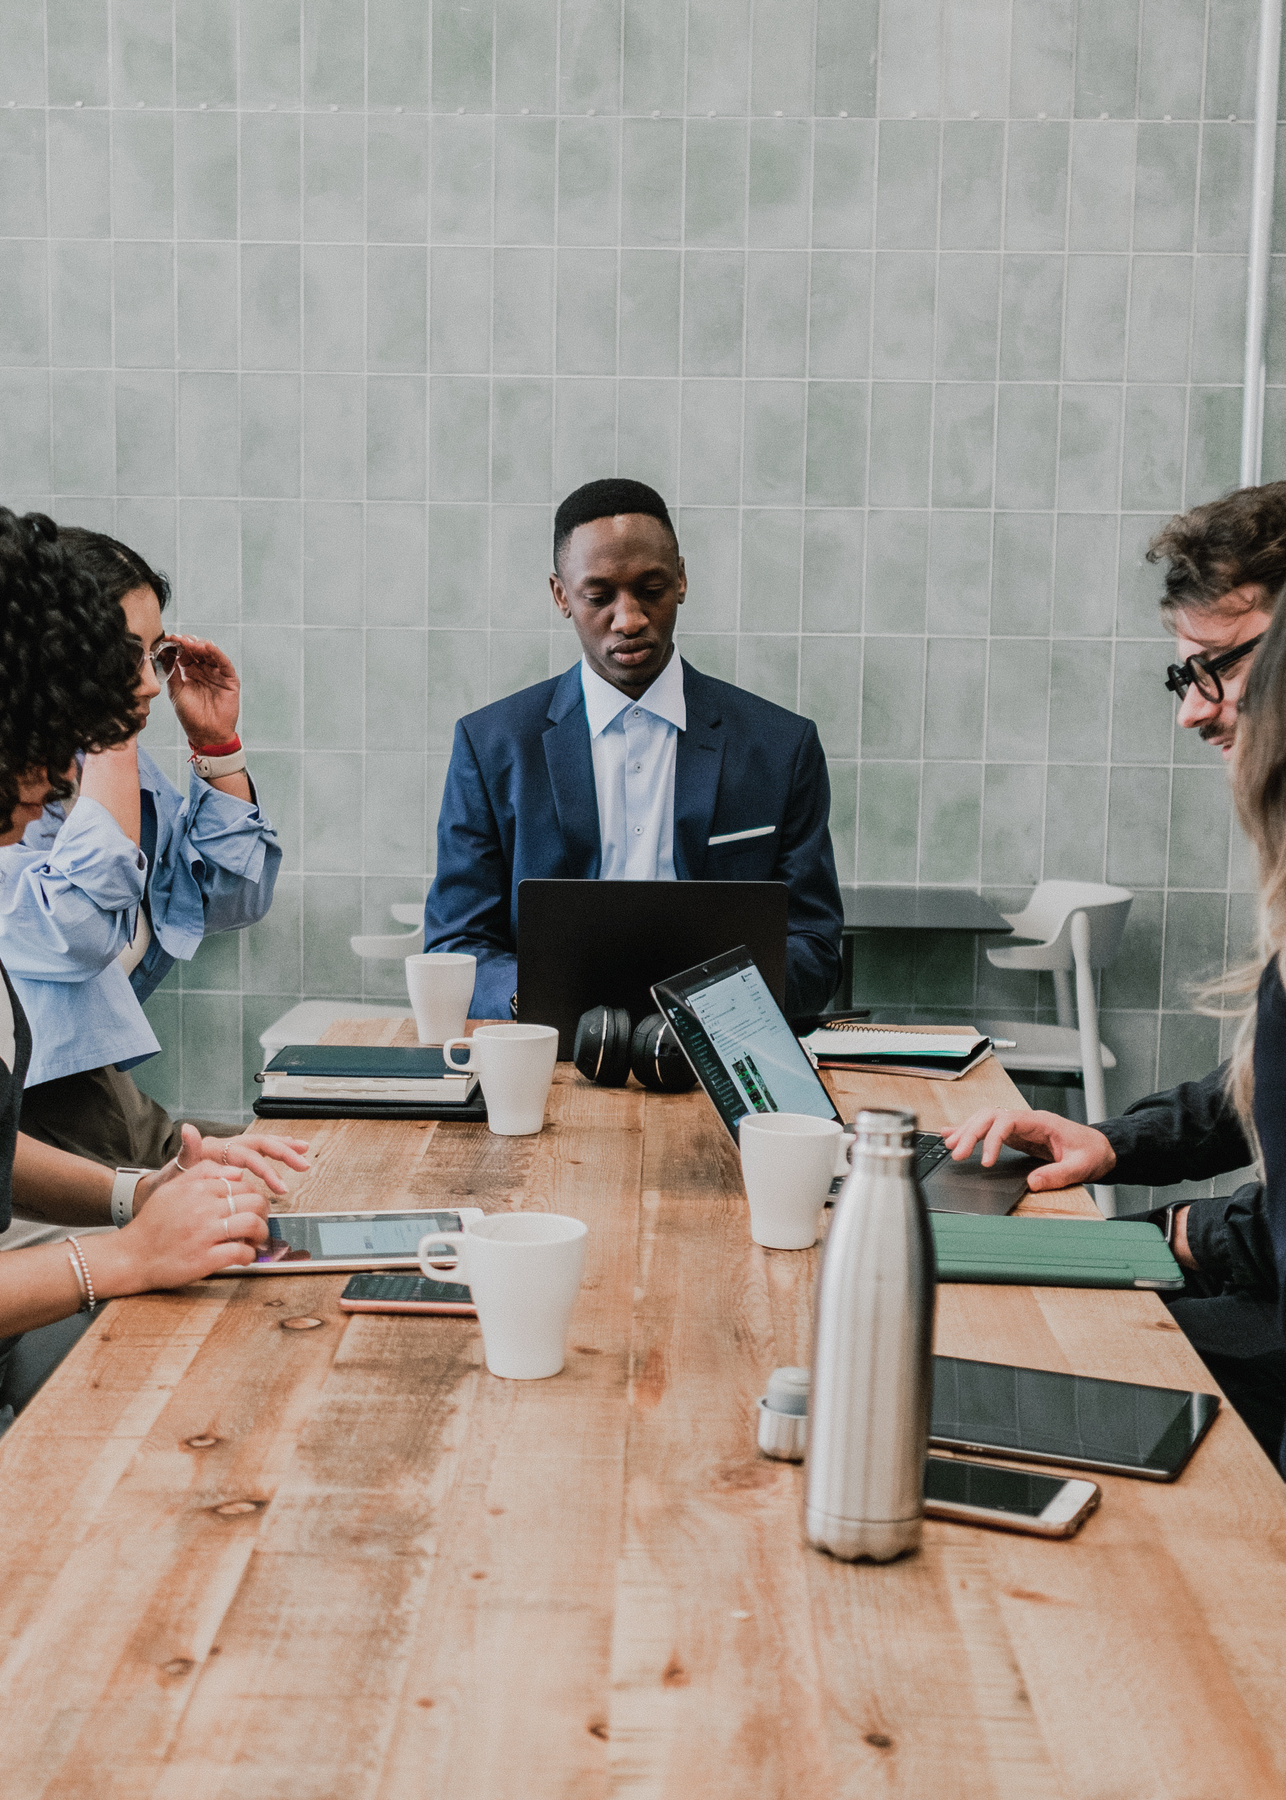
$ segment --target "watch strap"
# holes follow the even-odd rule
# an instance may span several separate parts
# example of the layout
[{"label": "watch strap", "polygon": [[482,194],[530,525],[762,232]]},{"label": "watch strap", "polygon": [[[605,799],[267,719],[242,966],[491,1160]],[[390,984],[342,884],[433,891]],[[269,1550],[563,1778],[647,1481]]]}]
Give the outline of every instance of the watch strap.
[{"label": "watch strap", "polygon": [[206,779],[234,774],[245,770],[247,766],[247,758],[244,748],[240,748],[227,755],[221,756],[209,756],[199,751],[194,751],[190,760],[199,775]]},{"label": "watch strap", "polygon": [[110,1210],[112,1223],[119,1229],[131,1222],[134,1214],[134,1200],[136,1189],[143,1176],[153,1171],[141,1168],[118,1168],[115,1172],[111,1193]]}]

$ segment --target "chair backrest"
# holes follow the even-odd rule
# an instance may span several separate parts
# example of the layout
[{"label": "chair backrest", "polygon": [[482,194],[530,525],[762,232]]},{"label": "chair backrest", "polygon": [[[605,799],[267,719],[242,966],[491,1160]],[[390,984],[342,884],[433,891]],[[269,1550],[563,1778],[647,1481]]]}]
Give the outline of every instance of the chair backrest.
[{"label": "chair backrest", "polygon": [[1029,945],[1007,944],[988,951],[988,958],[998,967],[1069,971],[1074,965],[1069,922],[1074,914],[1084,912],[1089,926],[1091,968],[1100,969],[1111,963],[1118,951],[1133,897],[1131,891],[1103,884],[1048,880],[1037,886],[1023,912],[1005,916],[1017,936],[1037,940]]}]

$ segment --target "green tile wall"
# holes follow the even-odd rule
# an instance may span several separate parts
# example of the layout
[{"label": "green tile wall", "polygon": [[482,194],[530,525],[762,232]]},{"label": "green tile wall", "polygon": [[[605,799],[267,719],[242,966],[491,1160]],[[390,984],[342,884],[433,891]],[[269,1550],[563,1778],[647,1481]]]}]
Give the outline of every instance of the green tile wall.
[{"label": "green tile wall", "polygon": [[[1190,1016],[1186,983],[1240,952],[1250,932],[1247,865],[1211,753],[1175,733],[1145,540],[1167,513],[1228,489],[1237,471],[1256,6],[1247,0],[527,0],[77,0],[0,0],[0,495],[119,532],[176,577],[178,622],[216,636],[244,666],[246,739],[287,856],[273,916],[240,940],[208,945],[151,1005],[166,1050],[144,1079],[175,1107],[235,1113],[247,1095],[227,1057],[299,996],[399,997],[400,968],[357,963],[346,940],[425,892],[450,730],[460,712],[570,664],[575,647],[545,593],[552,505],[576,482],[615,470],[655,482],[675,505],[692,581],[683,630],[696,662],[815,716],[831,759],[836,850],[847,879],[967,883],[1009,904],[1043,876],[1110,879],[1138,894],[1125,950],[1101,988],[1115,1102],[1208,1066],[1219,1027]],[[1051,993],[949,946],[882,940],[859,954],[862,993],[886,1006],[989,1008],[1049,1017]],[[1286,463],[1286,254],[1274,263],[1265,473]],[[162,718],[148,740],[177,773],[175,732]]]}]

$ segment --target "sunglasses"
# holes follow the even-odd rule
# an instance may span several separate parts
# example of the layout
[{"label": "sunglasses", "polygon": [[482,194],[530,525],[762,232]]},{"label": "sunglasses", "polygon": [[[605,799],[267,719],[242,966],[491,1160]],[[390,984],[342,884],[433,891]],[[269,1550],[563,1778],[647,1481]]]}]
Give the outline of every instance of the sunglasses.
[{"label": "sunglasses", "polygon": [[157,679],[163,683],[167,681],[179,664],[182,648],[180,644],[170,640],[164,640],[150,652],[145,651],[140,659],[140,674],[146,664],[150,662]]},{"label": "sunglasses", "polygon": [[1224,699],[1224,690],[1220,675],[1255,650],[1266,634],[1262,633],[1218,656],[1210,657],[1194,654],[1183,663],[1169,666],[1165,686],[1183,701],[1190,687],[1195,686],[1202,697],[1216,705]]}]

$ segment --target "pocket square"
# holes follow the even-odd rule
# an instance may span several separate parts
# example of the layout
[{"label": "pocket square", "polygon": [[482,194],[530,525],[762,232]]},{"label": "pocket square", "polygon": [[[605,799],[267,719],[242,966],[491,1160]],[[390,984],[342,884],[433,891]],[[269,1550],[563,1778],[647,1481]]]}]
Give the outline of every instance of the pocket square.
[{"label": "pocket square", "polygon": [[768,836],[778,828],[770,824],[758,827],[712,836],[708,840],[708,846],[711,847]]}]

